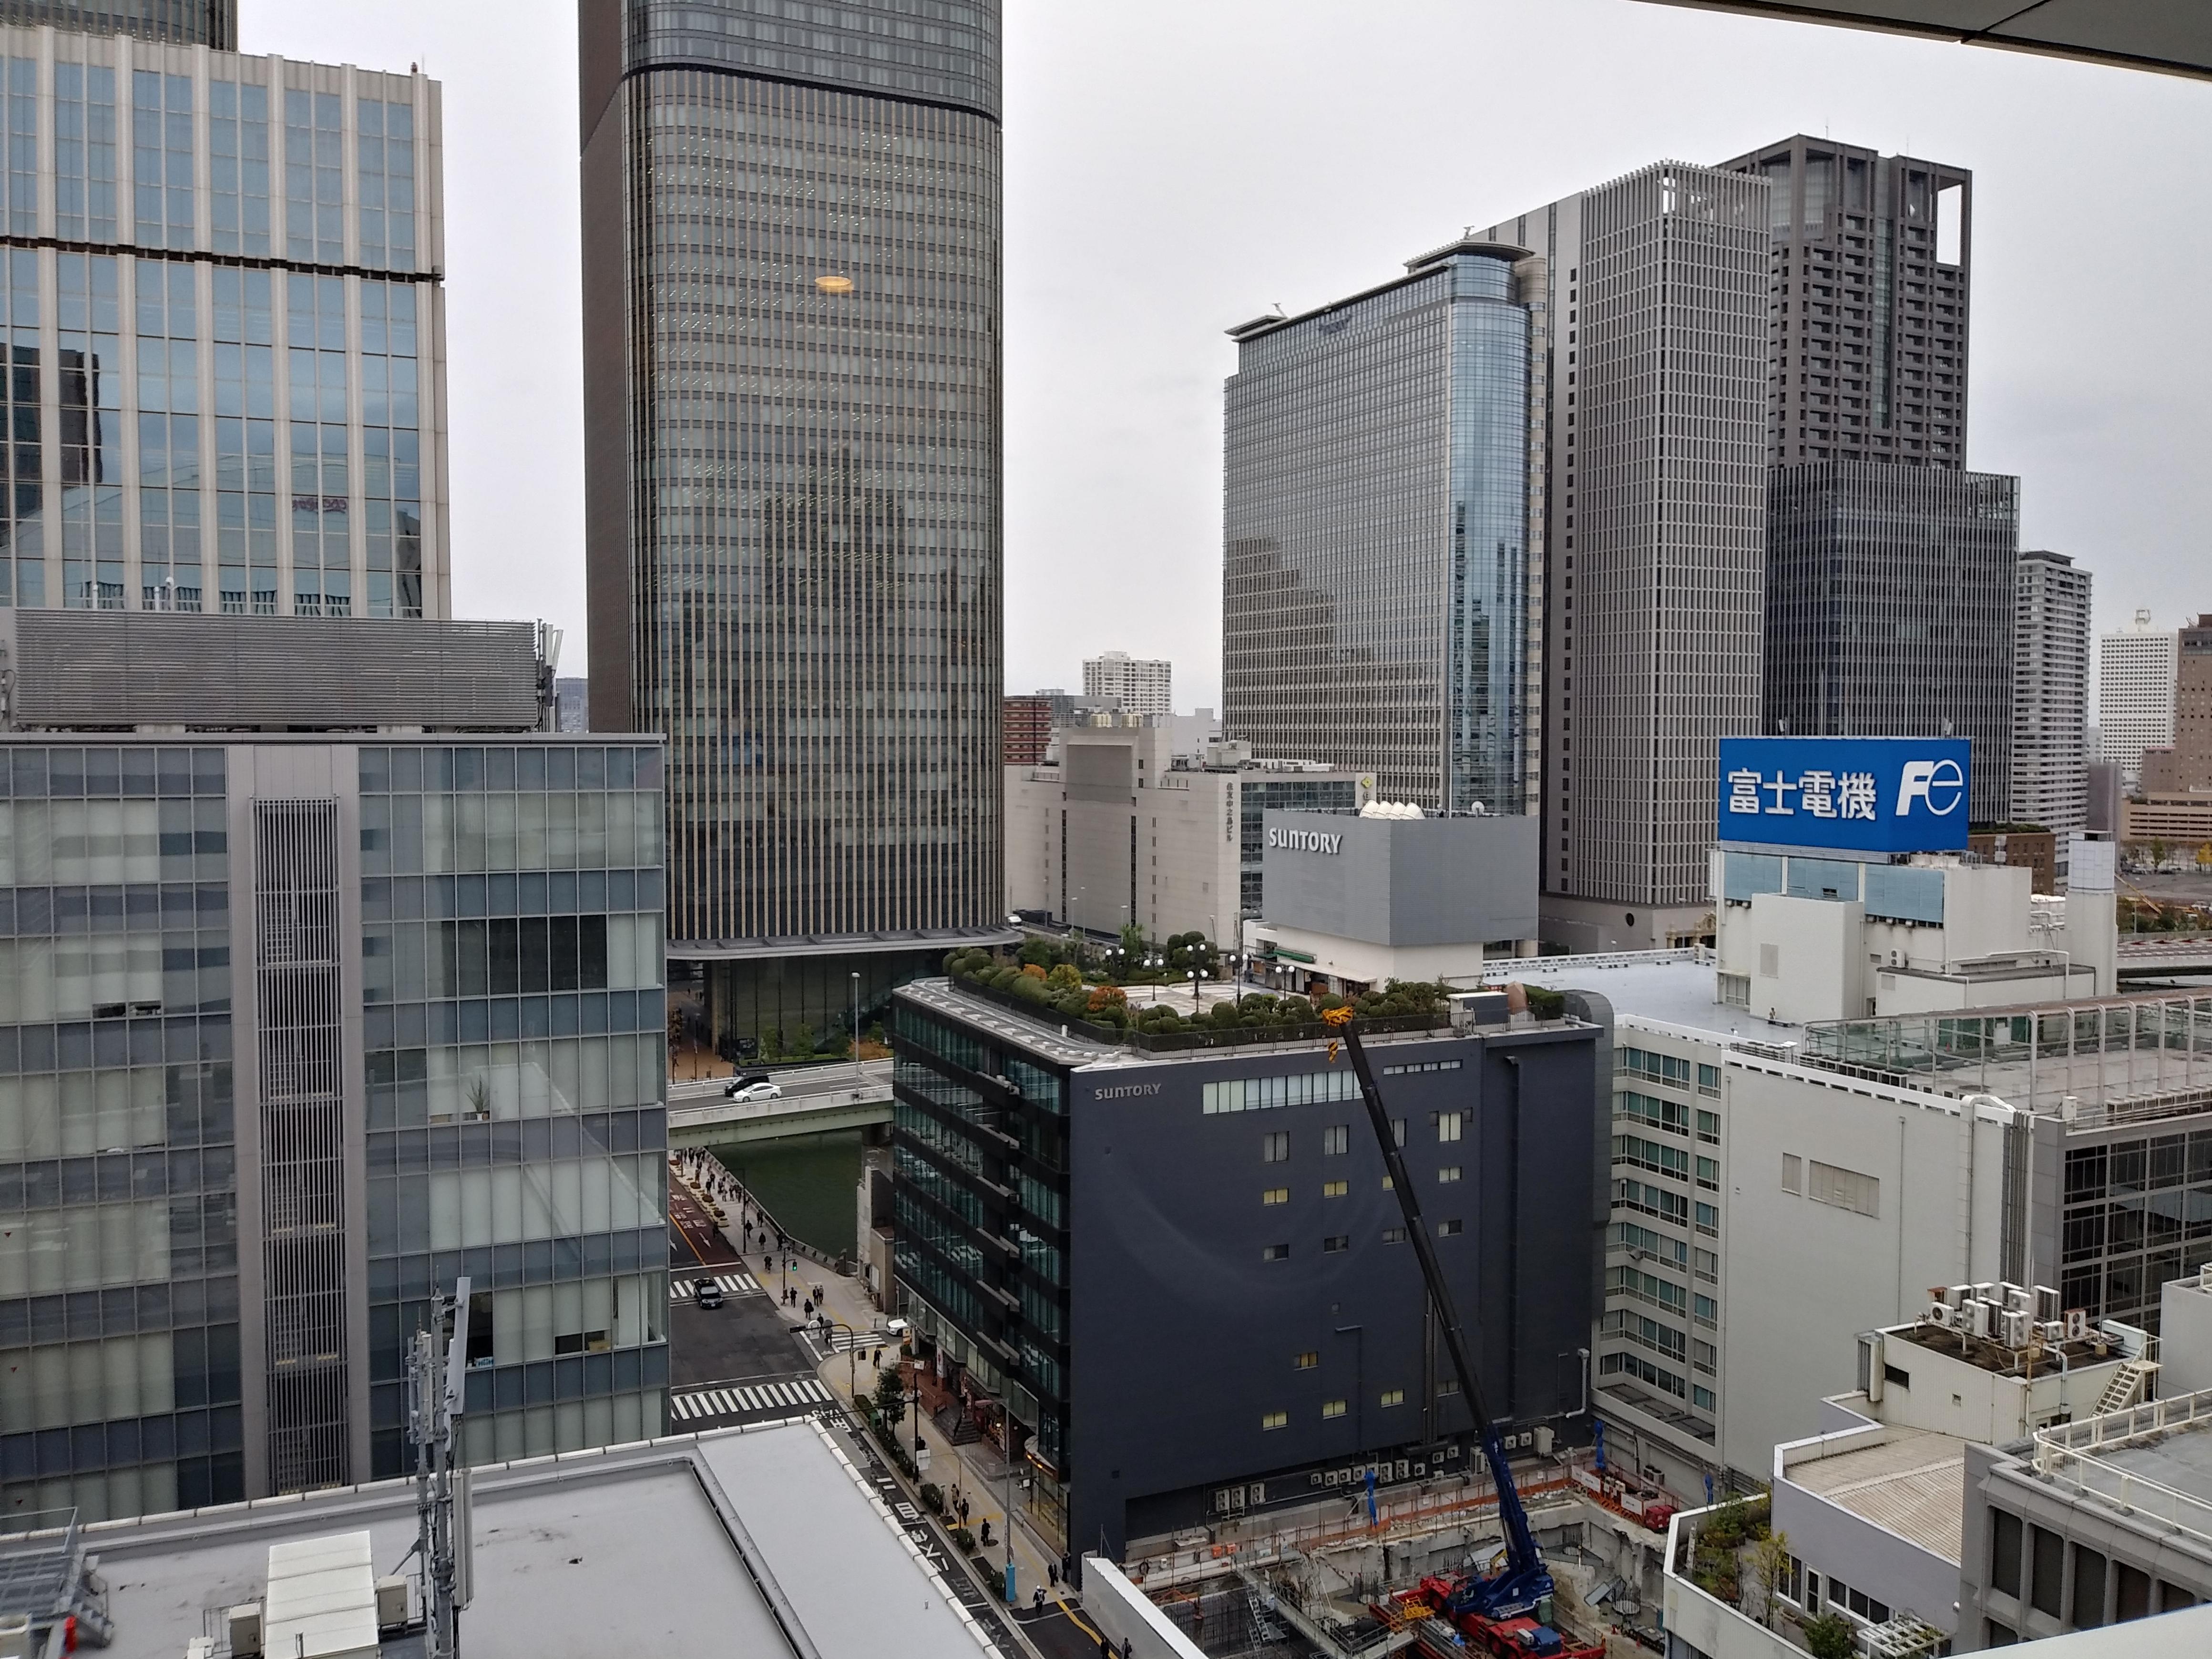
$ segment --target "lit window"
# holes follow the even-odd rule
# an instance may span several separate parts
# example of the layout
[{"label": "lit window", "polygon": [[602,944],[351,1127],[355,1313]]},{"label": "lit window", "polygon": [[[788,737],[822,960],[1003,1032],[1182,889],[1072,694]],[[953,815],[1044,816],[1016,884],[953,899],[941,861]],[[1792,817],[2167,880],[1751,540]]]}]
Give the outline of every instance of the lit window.
[{"label": "lit window", "polygon": [[1348,1191],[1348,1182],[1340,1180],[1324,1182],[1322,1194],[1325,1199],[1339,1198],[1346,1196]]},{"label": "lit window", "polygon": [[1285,1204],[1289,1201],[1289,1188],[1279,1188],[1263,1190],[1262,1198],[1263,1206],[1275,1206]]},{"label": "lit window", "polygon": [[1304,1370],[1316,1369],[1318,1363],[1318,1351],[1304,1351],[1294,1356],[1294,1370]]},{"label": "lit window", "polygon": [[1325,1419],[1342,1417],[1346,1412],[1346,1401],[1341,1398],[1323,1402],[1322,1409],[1322,1415]]},{"label": "lit window", "polygon": [[1462,1177],[1461,1166],[1443,1166],[1439,1169],[1437,1177],[1440,1183],[1447,1184],[1458,1182]]},{"label": "lit window", "polygon": [[1401,1406],[1404,1402],[1404,1390],[1401,1389],[1384,1390],[1380,1396],[1380,1405],[1384,1408]]},{"label": "lit window", "polygon": [[1282,1429],[1287,1426],[1288,1414],[1286,1411],[1275,1411],[1263,1413],[1261,1425],[1263,1431]]}]

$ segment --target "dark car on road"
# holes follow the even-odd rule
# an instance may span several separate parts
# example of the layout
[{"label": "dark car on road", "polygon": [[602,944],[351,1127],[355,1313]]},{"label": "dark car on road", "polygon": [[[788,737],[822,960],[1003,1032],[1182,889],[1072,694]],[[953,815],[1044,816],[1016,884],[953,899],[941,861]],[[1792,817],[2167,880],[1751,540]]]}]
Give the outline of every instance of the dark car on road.
[{"label": "dark car on road", "polygon": [[763,1071],[746,1071],[738,1073],[729,1080],[722,1091],[725,1097],[735,1097],[742,1091],[758,1085],[770,1083],[772,1079],[768,1073]]},{"label": "dark car on road", "polygon": [[720,1285],[714,1278],[701,1278],[695,1281],[695,1299],[697,1306],[703,1310],[719,1309],[724,1304],[725,1293]]}]

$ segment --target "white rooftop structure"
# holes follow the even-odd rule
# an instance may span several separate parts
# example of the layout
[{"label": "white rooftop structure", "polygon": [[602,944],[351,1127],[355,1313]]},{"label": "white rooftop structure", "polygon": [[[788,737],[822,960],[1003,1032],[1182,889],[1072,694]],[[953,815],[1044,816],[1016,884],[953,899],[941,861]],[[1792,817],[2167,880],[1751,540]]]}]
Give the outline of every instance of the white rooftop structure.
[{"label": "white rooftop structure", "polygon": [[[475,1659],[536,1659],[611,1642],[629,1651],[685,1654],[896,1654],[926,1659],[991,1659],[1000,1650],[953,1586],[978,1599],[963,1574],[933,1551],[927,1529],[902,1523],[829,1427],[808,1420],[731,1430],[479,1468],[473,1472],[473,1597],[459,1618],[463,1648]],[[265,1598],[269,1655],[376,1653],[374,1577],[399,1572],[417,1538],[414,1483],[397,1481],[82,1528],[83,1546],[97,1553],[113,1629],[110,1659],[178,1659],[195,1639],[222,1629],[228,1609]],[[15,1540],[0,1539],[0,1581]]]}]

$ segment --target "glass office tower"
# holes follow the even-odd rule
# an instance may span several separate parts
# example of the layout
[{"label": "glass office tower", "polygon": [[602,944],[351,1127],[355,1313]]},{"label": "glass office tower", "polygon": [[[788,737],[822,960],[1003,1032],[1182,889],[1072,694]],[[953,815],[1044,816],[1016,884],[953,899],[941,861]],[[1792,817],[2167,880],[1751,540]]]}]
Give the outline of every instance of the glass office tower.
[{"label": "glass office tower", "polygon": [[800,27],[769,0],[586,0],[581,9],[587,533],[593,728],[660,732],[668,738],[672,950],[709,964],[707,1010],[718,1036],[847,1024],[853,972],[870,1005],[955,941],[984,933],[1000,912],[1000,216],[998,7],[989,0],[857,0]]},{"label": "glass office tower", "polygon": [[423,77],[212,52],[131,38],[0,27],[0,97],[9,136],[0,235],[10,483],[0,507],[0,604],[315,616],[441,617],[451,612],[446,544],[439,88]]},{"label": "glass office tower", "polygon": [[1975,823],[2003,822],[2009,811],[2014,720],[2014,613],[2019,548],[2019,478],[1869,459],[1780,465],[1771,471],[1764,695],[1766,730],[1797,735],[1954,736],[1972,740],[1971,812]]},{"label": "glass office tower", "polygon": [[1533,811],[1536,677],[1529,653],[1531,476],[1532,294],[1542,295],[1541,264],[1519,247],[1469,240],[1409,262],[1407,276],[1296,318],[1267,317],[1236,329],[1239,368],[1226,386],[1224,638],[1225,730],[1259,752],[1376,772],[1379,794],[1437,811]]},{"label": "glass office tower", "polygon": [[86,1521],[383,1478],[405,1472],[404,1347],[436,1289],[472,1280],[464,1449],[472,1462],[536,1455],[657,1435],[665,1423],[666,1259],[659,744],[545,738],[180,740],[12,736],[0,744],[0,1516],[75,1507]]},{"label": "glass office tower", "polygon": [[204,45],[224,52],[235,50],[237,33],[237,0],[0,0],[0,25],[52,26],[57,28],[96,34],[118,33],[187,46]]}]

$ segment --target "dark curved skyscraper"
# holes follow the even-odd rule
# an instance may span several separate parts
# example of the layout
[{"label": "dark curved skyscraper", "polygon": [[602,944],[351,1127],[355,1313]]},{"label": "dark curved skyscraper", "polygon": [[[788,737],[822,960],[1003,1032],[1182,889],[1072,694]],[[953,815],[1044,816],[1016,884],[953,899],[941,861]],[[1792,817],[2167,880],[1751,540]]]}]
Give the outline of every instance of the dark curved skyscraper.
[{"label": "dark curved skyscraper", "polygon": [[772,0],[581,0],[580,20],[588,562],[592,726],[667,736],[671,953],[710,963],[707,1009],[718,1036],[843,1026],[859,971],[863,1006],[953,940],[988,931],[1002,905],[998,730],[1000,647],[1000,204],[999,9],[995,0],[844,0],[826,21],[793,22]]}]

